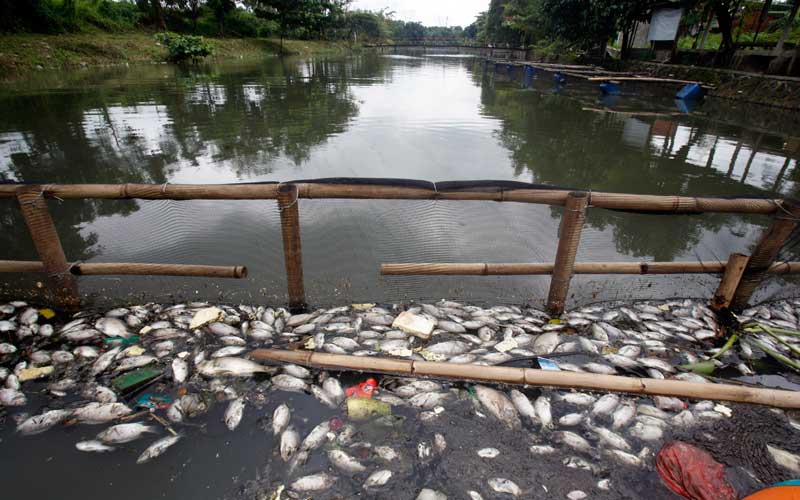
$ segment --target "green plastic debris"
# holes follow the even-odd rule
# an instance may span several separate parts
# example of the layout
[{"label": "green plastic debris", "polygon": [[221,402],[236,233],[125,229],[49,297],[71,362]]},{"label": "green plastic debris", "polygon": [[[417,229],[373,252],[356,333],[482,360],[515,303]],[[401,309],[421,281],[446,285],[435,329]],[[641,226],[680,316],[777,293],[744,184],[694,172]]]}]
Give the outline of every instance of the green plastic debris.
[{"label": "green plastic debris", "polygon": [[162,371],[160,369],[152,368],[141,368],[119,376],[113,379],[111,383],[114,388],[121,392],[128,392],[149,382],[162,375]]},{"label": "green plastic debris", "polygon": [[684,371],[690,371],[698,374],[705,375],[710,375],[714,372],[717,367],[714,361],[704,361],[696,363],[680,365],[678,368]]},{"label": "green plastic debris", "polygon": [[105,337],[104,342],[108,344],[119,345],[129,345],[137,343],[140,339],[140,337],[136,335],[133,335],[128,338],[116,337]]},{"label": "green plastic debris", "polygon": [[391,407],[388,403],[368,398],[363,398],[353,397],[347,399],[347,412],[350,419],[355,420],[366,420],[374,416],[384,416],[391,415]]}]

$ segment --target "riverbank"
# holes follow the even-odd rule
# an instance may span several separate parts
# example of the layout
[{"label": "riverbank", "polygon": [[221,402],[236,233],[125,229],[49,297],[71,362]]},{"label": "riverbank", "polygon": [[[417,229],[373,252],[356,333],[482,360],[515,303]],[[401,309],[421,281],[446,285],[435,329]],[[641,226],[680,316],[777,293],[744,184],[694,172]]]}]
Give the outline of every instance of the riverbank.
[{"label": "riverbank", "polygon": [[644,72],[656,77],[672,78],[701,81],[716,87],[708,94],[714,97],[720,97],[737,101],[792,110],[800,110],[800,78],[760,74],[722,69],[657,63],[638,61],[632,61],[626,64],[626,70],[640,72]]},{"label": "riverbank", "polygon": [[[113,34],[98,33],[92,34],[58,35],[0,35],[0,78],[7,78],[33,71],[72,69],[84,67],[142,63],[155,63],[165,61],[166,49],[149,34],[134,33],[128,34]],[[214,54],[208,59],[227,60],[234,58],[251,58],[283,54],[292,55],[335,54],[351,51],[352,47],[343,42],[299,40],[285,40],[282,49],[280,40],[276,38],[208,38],[214,47]]]}]

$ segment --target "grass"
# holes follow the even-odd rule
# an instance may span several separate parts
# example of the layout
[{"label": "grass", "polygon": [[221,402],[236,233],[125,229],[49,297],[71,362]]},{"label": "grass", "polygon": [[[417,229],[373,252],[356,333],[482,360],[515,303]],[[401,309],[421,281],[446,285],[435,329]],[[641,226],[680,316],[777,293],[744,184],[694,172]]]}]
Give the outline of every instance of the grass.
[{"label": "grass", "polygon": [[[114,34],[95,33],[91,34],[47,35],[0,35],[0,79],[33,70],[64,69],[94,66],[160,62],[166,60],[167,50],[157,42],[151,34]],[[278,38],[208,38],[214,48],[213,58],[224,60],[259,57],[279,54],[281,45]],[[348,45],[342,42],[291,40],[284,40],[283,53],[302,55],[343,53],[348,50]]]},{"label": "grass", "polygon": [[[709,50],[716,50],[721,46],[722,38],[721,34],[717,33],[709,33],[705,44],[704,49]],[[773,32],[763,32],[758,35],[757,42],[762,43],[777,43],[782,33],[780,30]],[[682,50],[687,50],[691,49],[695,39],[694,37],[686,36],[680,38],[678,42],[678,48]],[[790,31],[786,41],[796,43],[800,42],[800,27],[795,27]],[[755,33],[742,33],[738,38],[738,43],[745,43],[752,42]],[[702,38],[702,34],[698,40],[698,48]],[[737,41],[737,37],[734,32],[734,41]]]}]

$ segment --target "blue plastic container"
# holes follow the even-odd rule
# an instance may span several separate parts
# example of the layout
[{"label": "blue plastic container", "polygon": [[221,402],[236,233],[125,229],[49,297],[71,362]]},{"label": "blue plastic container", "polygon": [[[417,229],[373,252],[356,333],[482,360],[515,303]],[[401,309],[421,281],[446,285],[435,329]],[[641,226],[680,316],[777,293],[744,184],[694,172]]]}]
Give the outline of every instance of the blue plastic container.
[{"label": "blue plastic container", "polygon": [[603,94],[610,95],[620,95],[620,89],[618,85],[610,82],[602,83],[599,87]]},{"label": "blue plastic container", "polygon": [[555,73],[554,75],[554,79],[556,83],[561,84],[565,84],[566,82],[566,78],[560,73]]},{"label": "blue plastic container", "polygon": [[681,89],[676,95],[676,99],[685,100],[693,99],[697,99],[703,96],[703,91],[701,86],[697,84],[688,84]]}]

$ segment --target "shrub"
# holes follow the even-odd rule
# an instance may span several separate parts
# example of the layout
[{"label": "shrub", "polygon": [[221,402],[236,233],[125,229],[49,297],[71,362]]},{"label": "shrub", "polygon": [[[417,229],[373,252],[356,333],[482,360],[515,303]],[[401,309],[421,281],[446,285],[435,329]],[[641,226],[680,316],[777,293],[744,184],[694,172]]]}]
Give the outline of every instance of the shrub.
[{"label": "shrub", "polygon": [[205,41],[202,36],[182,35],[171,33],[160,33],[156,35],[156,39],[166,47],[168,51],[168,59],[174,62],[189,61],[196,62],[205,57],[212,54],[213,50],[212,45]]}]

